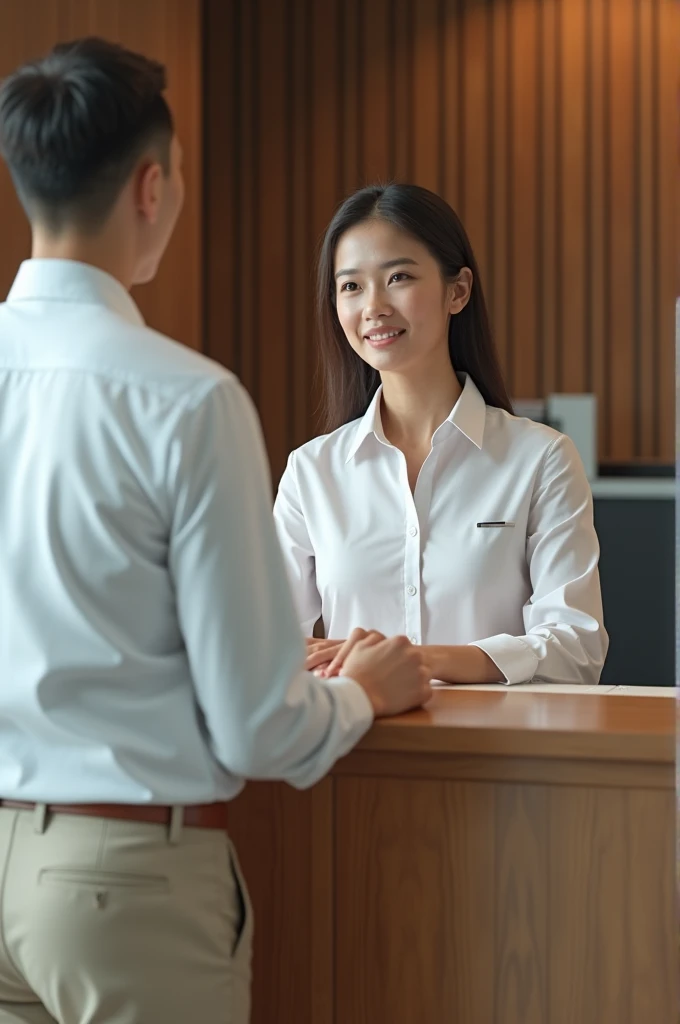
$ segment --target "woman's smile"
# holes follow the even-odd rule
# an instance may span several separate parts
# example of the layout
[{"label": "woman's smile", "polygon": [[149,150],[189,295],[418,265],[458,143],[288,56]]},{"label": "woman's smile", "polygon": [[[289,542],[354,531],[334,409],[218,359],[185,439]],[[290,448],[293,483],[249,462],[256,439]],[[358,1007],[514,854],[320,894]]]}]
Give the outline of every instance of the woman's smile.
[{"label": "woman's smile", "polygon": [[405,333],[405,330],[400,328],[383,327],[371,330],[363,335],[365,341],[374,348],[381,349],[389,346]]}]

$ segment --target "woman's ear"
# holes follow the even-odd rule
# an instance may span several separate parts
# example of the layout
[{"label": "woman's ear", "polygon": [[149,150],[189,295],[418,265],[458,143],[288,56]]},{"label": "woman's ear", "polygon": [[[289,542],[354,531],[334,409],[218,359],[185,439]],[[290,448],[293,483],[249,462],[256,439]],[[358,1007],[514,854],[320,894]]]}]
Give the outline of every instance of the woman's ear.
[{"label": "woman's ear", "polygon": [[456,314],[460,312],[467,304],[470,298],[473,281],[472,271],[464,266],[449,287],[449,313]]}]

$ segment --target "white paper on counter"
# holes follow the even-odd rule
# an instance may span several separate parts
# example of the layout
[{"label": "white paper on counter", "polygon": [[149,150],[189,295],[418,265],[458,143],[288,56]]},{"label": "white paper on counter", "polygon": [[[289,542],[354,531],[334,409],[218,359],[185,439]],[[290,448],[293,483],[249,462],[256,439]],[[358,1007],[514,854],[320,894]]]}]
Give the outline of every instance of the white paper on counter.
[{"label": "white paper on counter", "polygon": [[519,692],[546,693],[573,693],[601,695],[642,696],[675,698],[677,694],[676,688],[668,686],[659,687],[649,686],[615,685],[592,685],[536,683],[514,684],[510,686],[499,684],[448,684],[438,680],[433,680],[432,685],[437,689]]}]

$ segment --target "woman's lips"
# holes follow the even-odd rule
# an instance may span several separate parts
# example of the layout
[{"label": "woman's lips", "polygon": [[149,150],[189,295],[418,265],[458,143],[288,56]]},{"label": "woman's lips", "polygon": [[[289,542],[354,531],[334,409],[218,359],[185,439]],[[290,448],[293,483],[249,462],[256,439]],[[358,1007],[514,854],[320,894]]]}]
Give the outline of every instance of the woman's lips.
[{"label": "woman's lips", "polygon": [[387,347],[397,340],[404,333],[404,329],[383,329],[382,331],[369,334],[364,336],[365,341],[373,348],[383,348]]}]

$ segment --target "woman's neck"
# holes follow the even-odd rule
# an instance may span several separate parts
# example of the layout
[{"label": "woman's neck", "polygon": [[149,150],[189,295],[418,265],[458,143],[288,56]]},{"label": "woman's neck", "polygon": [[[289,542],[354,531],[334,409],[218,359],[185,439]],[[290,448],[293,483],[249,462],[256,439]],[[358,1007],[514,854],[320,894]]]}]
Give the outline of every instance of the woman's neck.
[{"label": "woman's neck", "polygon": [[461,393],[462,388],[449,362],[447,371],[439,372],[434,376],[429,373],[420,377],[416,374],[386,373],[382,375],[383,390],[382,394],[381,411],[383,430],[388,441],[396,447],[414,449],[429,446],[434,432],[447,418]]}]

